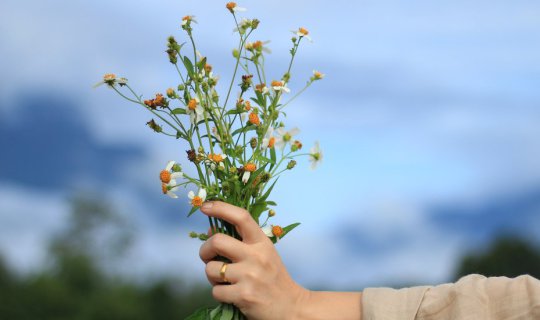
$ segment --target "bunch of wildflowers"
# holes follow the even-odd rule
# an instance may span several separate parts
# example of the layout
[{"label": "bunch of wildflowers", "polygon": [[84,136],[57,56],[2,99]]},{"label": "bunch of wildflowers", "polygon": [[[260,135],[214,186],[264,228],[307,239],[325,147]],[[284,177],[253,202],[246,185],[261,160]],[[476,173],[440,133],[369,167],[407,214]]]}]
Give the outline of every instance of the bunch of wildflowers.
[{"label": "bunch of wildflowers", "polygon": [[[192,30],[196,23],[195,16],[187,15],[182,18],[180,26],[185,32],[188,40],[180,45],[173,36],[168,37],[166,54],[178,73],[180,83],[148,99],[144,99],[134,91],[125,78],[119,78],[112,74],[106,74],[101,82],[114,90],[122,97],[143,107],[154,115],[146,124],[154,132],[186,141],[186,158],[195,170],[193,175],[186,173],[178,162],[169,161],[159,175],[162,192],[173,198],[179,198],[180,187],[191,189],[187,194],[191,208],[188,216],[193,215],[206,200],[220,200],[246,209],[274,243],[283,237],[300,223],[296,223],[283,227],[268,222],[276,213],[271,207],[277,204],[268,198],[280,175],[296,167],[296,157],[307,156],[313,169],[322,159],[322,153],[317,142],[309,152],[302,152],[303,144],[297,137],[299,129],[285,126],[281,118],[285,116],[284,108],[313,83],[325,77],[321,72],[314,71],[303,88],[289,99],[288,95],[295,92],[289,87],[292,66],[301,42],[305,39],[311,41],[308,30],[302,27],[293,32],[290,62],[284,73],[277,77],[267,78],[265,70],[266,55],[270,52],[266,42],[259,40],[251,41],[251,36],[261,22],[256,19],[238,19],[237,13],[246,10],[229,1],[225,7],[233,16],[239,41],[233,52],[235,66],[232,78],[224,97],[217,92],[216,87],[219,80],[207,58],[198,53]],[[212,312],[207,310],[192,319],[216,319],[232,313],[231,319],[242,319],[242,314],[231,305],[221,305]],[[211,230],[240,238],[233,225],[215,218],[208,218]],[[204,233],[191,232],[192,237],[206,240],[208,236]],[[233,87],[237,84],[238,92],[233,94]],[[184,48],[187,41],[191,48]]]}]

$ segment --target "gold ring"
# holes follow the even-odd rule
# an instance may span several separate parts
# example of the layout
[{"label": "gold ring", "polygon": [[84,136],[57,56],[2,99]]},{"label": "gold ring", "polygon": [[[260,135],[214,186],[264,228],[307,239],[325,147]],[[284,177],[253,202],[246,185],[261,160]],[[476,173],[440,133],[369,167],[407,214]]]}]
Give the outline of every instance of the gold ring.
[{"label": "gold ring", "polygon": [[229,282],[225,275],[225,273],[227,269],[228,264],[225,262],[223,262],[223,264],[220,270],[221,283],[222,282],[224,283]]}]

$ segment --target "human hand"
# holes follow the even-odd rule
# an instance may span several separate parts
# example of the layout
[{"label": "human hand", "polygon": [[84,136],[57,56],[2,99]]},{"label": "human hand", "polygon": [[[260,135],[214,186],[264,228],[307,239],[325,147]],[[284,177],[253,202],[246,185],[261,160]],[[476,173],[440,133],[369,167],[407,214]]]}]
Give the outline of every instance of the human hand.
[{"label": "human hand", "polygon": [[[282,262],[273,244],[246,210],[223,202],[213,201],[204,203],[201,210],[204,214],[225,220],[236,226],[236,228],[243,240],[241,241],[227,235],[219,233],[210,237],[200,248],[200,256],[206,265],[206,274],[213,287],[212,293],[215,299],[221,302],[235,304],[248,319],[296,319],[297,306],[309,295],[309,291],[303,288],[293,281]],[[225,277],[231,284],[223,284],[220,272],[224,263],[212,260],[217,256],[224,256],[232,261],[226,268]]]}]

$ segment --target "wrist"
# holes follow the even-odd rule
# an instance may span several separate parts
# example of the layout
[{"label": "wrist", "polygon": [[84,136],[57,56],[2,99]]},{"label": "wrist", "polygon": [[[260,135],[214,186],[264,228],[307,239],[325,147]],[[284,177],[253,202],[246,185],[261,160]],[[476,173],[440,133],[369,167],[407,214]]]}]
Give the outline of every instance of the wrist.
[{"label": "wrist", "polygon": [[312,291],[302,288],[303,289],[297,299],[291,319],[300,320],[330,320],[334,319],[339,320],[355,319],[356,320],[361,319],[362,307],[362,292],[334,292]]}]

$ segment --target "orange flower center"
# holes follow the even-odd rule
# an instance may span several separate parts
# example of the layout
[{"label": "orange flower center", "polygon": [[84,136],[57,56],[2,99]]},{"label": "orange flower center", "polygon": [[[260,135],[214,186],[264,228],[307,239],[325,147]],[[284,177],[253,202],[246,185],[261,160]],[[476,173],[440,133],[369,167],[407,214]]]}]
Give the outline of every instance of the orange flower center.
[{"label": "orange flower center", "polygon": [[266,86],[266,84],[264,83],[262,83],[255,86],[256,91],[262,92]]},{"label": "orange flower center", "polygon": [[110,81],[115,79],[116,77],[116,75],[111,73],[109,74],[105,74],[104,77],[104,81]]},{"label": "orange flower center", "polygon": [[188,16],[185,16],[181,19],[184,21],[190,21],[192,19],[191,16],[187,15]]},{"label": "orange flower center", "polygon": [[203,201],[202,197],[196,196],[192,199],[191,204],[195,207],[200,207],[202,205]]},{"label": "orange flower center", "polygon": [[268,145],[269,148],[273,148],[275,143],[275,137],[271,137],[269,140]]},{"label": "orange flower center", "polygon": [[253,47],[254,49],[258,49],[262,48],[263,44],[263,42],[259,40],[260,41],[255,41],[257,42],[253,43]]},{"label": "orange flower center", "polygon": [[213,161],[218,163],[223,161],[223,159],[222,155],[218,154],[214,154],[210,156]]},{"label": "orange flower center", "polygon": [[245,104],[245,109],[246,111],[250,111],[251,110],[251,106],[250,101],[246,101]]},{"label": "orange flower center", "polygon": [[168,184],[171,180],[171,174],[170,172],[166,170],[162,170],[160,173],[160,179],[164,184]]},{"label": "orange flower center", "polygon": [[197,105],[197,101],[195,99],[191,99],[188,103],[188,108],[193,111],[196,109]]},{"label": "orange flower center", "polygon": [[321,79],[323,78],[323,74],[320,72],[316,71],[314,74],[314,77],[317,79]]},{"label": "orange flower center", "polygon": [[249,118],[249,122],[257,126],[260,125],[260,120],[257,114],[252,112],[251,114],[250,112]]},{"label": "orange flower center", "polygon": [[252,172],[254,172],[256,169],[256,165],[253,163],[247,163],[244,167],[245,171]]},{"label": "orange flower center", "polygon": [[163,183],[162,184],[162,190],[163,194],[167,194],[168,190],[168,188],[167,184]]},{"label": "orange flower center", "polygon": [[209,64],[205,64],[204,68],[207,73],[210,73],[212,70],[212,66]]},{"label": "orange flower center", "polygon": [[280,238],[283,234],[283,230],[279,225],[278,227],[277,225],[272,227],[272,234],[278,238]]},{"label": "orange flower center", "polygon": [[274,80],[273,82],[272,80],[271,86],[274,87],[279,87],[283,86],[283,82],[282,81],[278,81]]},{"label": "orange flower center", "polygon": [[310,32],[306,29],[301,27],[299,29],[299,33],[303,35],[304,36],[308,35],[309,33]]},{"label": "orange flower center", "polygon": [[226,4],[226,8],[232,11],[236,6],[237,6],[235,2],[230,2]]}]

